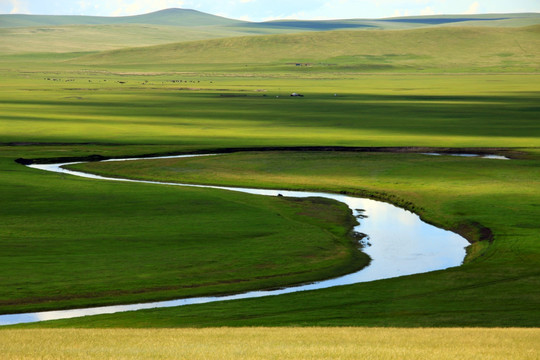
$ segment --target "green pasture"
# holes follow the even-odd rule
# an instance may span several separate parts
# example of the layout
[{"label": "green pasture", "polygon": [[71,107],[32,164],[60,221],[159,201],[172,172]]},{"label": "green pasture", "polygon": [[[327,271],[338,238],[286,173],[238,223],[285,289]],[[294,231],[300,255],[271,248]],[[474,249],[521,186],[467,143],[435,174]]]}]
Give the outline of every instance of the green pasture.
[{"label": "green pasture", "polygon": [[[436,272],[343,287],[262,299],[144,311],[54,322],[36,326],[101,327],[281,326],[445,326],[538,326],[538,310],[540,274],[536,265],[540,260],[540,248],[538,244],[538,205],[540,201],[540,171],[538,153],[529,153],[527,159],[499,160],[445,156],[435,157],[419,154],[354,153],[328,152],[273,152],[269,153],[240,153],[207,158],[152,160],[121,163],[93,163],[75,166],[76,168],[103,174],[135,178],[171,181],[341,192],[378,198],[412,208],[427,221],[462,234],[473,242],[466,263],[461,267]],[[478,230],[481,225],[493,230],[492,238]]]},{"label": "green pasture", "polygon": [[260,35],[267,33],[281,33],[287,30],[269,28],[248,32],[232,27],[219,30],[209,26],[189,27],[129,24],[125,25],[67,25],[50,28],[0,28],[0,65],[4,68],[11,60],[16,62],[14,69],[24,69],[26,64],[33,71],[50,67],[50,61],[36,61],[48,53],[62,71],[69,69],[86,70],[152,72],[198,72],[213,73],[223,71],[247,74],[253,73],[280,74],[291,72],[305,74],[329,73],[341,77],[350,77],[351,73],[496,73],[537,72],[540,45],[538,24],[524,27],[475,27],[453,26],[384,31],[364,31],[352,30],[299,32],[299,28],[282,35]]},{"label": "green pasture", "polygon": [[125,68],[142,67],[158,70],[176,68],[180,70],[200,63],[210,73],[216,65],[226,65],[231,71],[241,65],[250,67],[259,64],[270,65],[270,70],[281,71],[297,67],[309,72],[340,72],[342,76],[350,72],[447,72],[451,73],[468,72],[537,72],[538,68],[540,25],[527,27],[513,28],[448,27],[394,31],[344,31],[310,32],[295,34],[237,37],[107,51],[82,57],[71,61],[75,64],[87,67]]},{"label": "green pasture", "polygon": [[[3,224],[1,231],[2,247],[0,266],[0,312],[5,313],[115,303],[125,303],[155,299],[167,299],[205,294],[230,293],[252,289],[267,288],[332,276],[365,266],[368,258],[357,251],[353,239],[347,236],[355,221],[345,205],[319,199],[298,200],[250,196],[225,191],[92,181],[49,173],[23,167],[12,161],[20,149],[2,148],[2,205],[0,212]],[[54,147],[51,152],[62,151],[61,147]]]},{"label": "green pasture", "polygon": [[[512,29],[451,27],[388,32],[347,31],[211,40],[97,53],[91,46],[82,53],[16,53],[0,55],[0,196],[1,238],[0,312],[5,313],[163,299],[265,288],[325,278],[361,267],[367,260],[354,249],[347,235],[352,218],[342,206],[318,200],[294,201],[209,190],[88,180],[31,170],[13,162],[17,159],[52,159],[98,155],[114,157],[174,153],[241,147],[257,148],[283,146],[379,146],[449,148],[495,148],[516,158],[511,161],[434,157],[417,154],[328,153],[241,153],[186,161],[136,162],[114,170],[101,163],[84,165],[94,171],[126,176],[179,181],[347,192],[382,199],[418,212],[428,221],[459,232],[474,242],[465,266],[448,270],[313,292],[270,298],[85,318],[35,326],[101,327],[278,326],[538,326],[538,231],[540,118],[538,74],[538,26]],[[492,243],[484,239],[485,227],[493,231]],[[295,91],[305,97],[289,97]]]},{"label": "green pasture", "polygon": [[[101,143],[154,145],[165,144],[187,147],[209,148],[246,146],[309,145],[380,146],[527,147],[540,145],[538,124],[538,75],[404,75],[382,76],[353,74],[342,78],[320,76],[300,77],[252,75],[247,77],[200,73],[144,74],[58,70],[52,71],[5,73],[0,88],[0,131],[3,143],[18,142]],[[290,98],[292,91],[304,94],[304,98]]]},{"label": "green pasture", "polygon": [[220,27],[218,32],[213,26],[190,27],[155,25],[125,24],[120,25],[104,24],[100,25],[63,25],[40,27],[35,26],[29,27],[20,27],[0,28],[0,53],[4,55],[8,54],[49,53],[66,53],[90,51],[99,51],[115,49],[126,47],[136,47],[179,42],[209,39],[222,37],[246,35],[247,33]]}]

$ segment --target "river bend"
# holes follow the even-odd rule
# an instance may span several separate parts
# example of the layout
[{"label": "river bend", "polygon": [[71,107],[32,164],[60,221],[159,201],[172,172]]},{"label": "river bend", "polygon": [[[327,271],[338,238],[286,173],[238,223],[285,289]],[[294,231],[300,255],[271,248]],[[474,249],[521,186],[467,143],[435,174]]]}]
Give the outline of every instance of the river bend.
[{"label": "river bend", "polygon": [[[321,197],[333,199],[345,203],[359,219],[360,224],[353,230],[369,235],[364,240],[363,249],[372,259],[370,265],[359,271],[332,279],[267,291],[254,291],[227,296],[201,297],[146,303],[67,310],[5,315],[0,315],[0,325],[7,325],[61,319],[155,308],[162,308],[222,301],[272,296],[310,290],[314,290],[440,270],[461,265],[466,254],[465,248],[469,245],[467,240],[456,234],[425,223],[415,214],[387,203],[344,195],[327,193],[273,190],[186,184],[112,178],[67,169],[63,167],[77,163],[61,163],[63,164],[29,165],[31,168],[105,181],[116,181],[133,182],[166,186],[180,186],[209,188],[243,192],[256,195],[275,196],[279,194],[290,197]],[[176,158],[211,155],[182,155],[156,158]],[[131,161],[140,159],[130,158],[105,161]]]}]

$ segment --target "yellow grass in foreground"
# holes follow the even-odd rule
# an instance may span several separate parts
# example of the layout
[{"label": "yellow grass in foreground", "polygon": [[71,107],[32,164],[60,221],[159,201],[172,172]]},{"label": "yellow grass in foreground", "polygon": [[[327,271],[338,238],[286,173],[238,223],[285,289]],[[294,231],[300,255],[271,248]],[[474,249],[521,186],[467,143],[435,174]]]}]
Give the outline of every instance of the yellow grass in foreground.
[{"label": "yellow grass in foreground", "polygon": [[222,359],[425,359],[483,359],[539,359],[540,349],[540,329],[399,329],[377,328],[219,328],[215,329],[118,329],[0,330],[0,358],[4,360],[19,359]]}]

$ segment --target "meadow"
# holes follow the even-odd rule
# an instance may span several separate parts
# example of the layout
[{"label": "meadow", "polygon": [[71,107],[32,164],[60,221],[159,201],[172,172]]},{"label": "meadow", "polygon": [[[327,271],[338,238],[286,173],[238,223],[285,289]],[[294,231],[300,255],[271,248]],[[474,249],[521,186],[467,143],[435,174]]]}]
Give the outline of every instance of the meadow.
[{"label": "meadow", "polygon": [[[326,74],[291,79],[286,76],[238,76],[222,74],[179,74],[137,75],[83,71],[51,72],[8,74],[2,86],[2,119],[8,120],[1,123],[2,142],[129,144],[152,145],[170,145],[179,149],[206,149],[245,146],[310,146],[315,145],[348,146],[517,147],[540,146],[535,120],[538,113],[536,75],[495,74],[491,75],[351,75],[344,78],[326,78]],[[305,98],[289,98],[291,92],[301,92]]]},{"label": "meadow", "polygon": [[4,222],[1,273],[0,309],[4,313],[60,308],[138,302],[150,299],[168,299],[213,294],[225,294],[304,282],[350,272],[367,264],[368,258],[358,251],[349,233],[355,221],[345,205],[319,199],[293,200],[285,198],[257,197],[215,190],[162,188],[137,184],[118,185],[81,179],[71,179],[22,167],[3,153],[4,188],[1,215]]},{"label": "meadow", "polygon": [[[79,165],[87,170],[118,176],[204,183],[344,192],[385,200],[419,213],[427,221],[463,234],[473,243],[464,266],[443,271],[278,297],[101,316],[21,326],[42,327],[98,328],[295,326],[291,329],[224,329],[229,334],[245,331],[270,340],[265,332],[307,331],[295,327],[539,327],[538,220],[540,151],[538,59],[538,26],[514,29],[438,28],[369,35],[347,31],[214,40],[97,53],[9,54],[0,55],[1,212],[2,266],[2,313],[6,313],[231,292],[286,285],[330,276],[363,266],[367,259],[354,250],[347,235],[352,220],[346,208],[331,202],[267,199],[215,190],[180,189],[139,184],[116,184],[39,172],[14,163],[17,158],[46,162],[99,155],[109,157],[183,153],[248,148],[254,151],[188,160],[139,161],[112,168],[100,163]],[[505,350],[495,351],[492,343],[469,347],[472,356],[536,356],[535,330],[403,329],[382,329],[381,336],[419,338],[414,331],[440,339],[455,331],[460,341],[491,332]],[[494,152],[512,157],[510,161],[425,156],[417,153],[291,152],[256,151],[276,147],[300,146],[397,147],[417,151],[440,150]],[[107,330],[23,331],[3,329],[6,338],[28,336],[44,342],[49,336],[76,337],[76,343],[85,346],[81,337]],[[402,351],[441,358],[453,356],[446,347],[424,345]],[[328,334],[368,338],[378,329],[328,329]],[[332,337],[319,330],[307,336],[306,344]],[[222,53],[245,48],[246,57],[228,58]],[[290,51],[298,43],[319,43],[297,52]],[[525,345],[520,348],[509,342],[514,333]],[[332,43],[351,45],[332,53]],[[303,99],[288,96],[292,92],[304,94]],[[393,43],[400,43],[399,51],[390,50]],[[404,358],[399,351],[387,358]],[[156,350],[155,341],[149,340],[151,352]],[[297,60],[312,65],[296,67]],[[129,353],[126,358],[147,356]]]},{"label": "meadow", "polygon": [[[347,289],[348,296],[338,296],[346,290],[322,290],[319,296],[293,295],[244,303],[217,304],[183,309],[115,315],[67,321],[65,326],[179,326],[312,324],[321,325],[466,326],[537,326],[531,313],[538,298],[528,287],[536,282],[536,202],[538,186],[536,106],[535,85],[524,75],[463,75],[447,77],[412,75],[363,77],[370,80],[372,94],[365,94],[367,83],[355,89],[358,80],[296,79],[294,85],[313,86],[304,98],[266,96],[250,88],[250,84],[266,85],[268,95],[280,92],[280,86],[294,81],[269,78],[216,77],[205,91],[176,90],[177,83],[158,82],[165,75],[156,75],[152,90],[141,83],[125,88],[100,74],[92,76],[92,91],[67,89],[65,84],[40,77],[26,79],[24,74],[13,80],[4,94],[8,104],[3,110],[11,120],[19,113],[21,120],[6,122],[4,134],[16,134],[4,148],[7,167],[20,175],[62,181],[61,191],[72,195],[52,193],[42,205],[49,215],[56,207],[60,218],[75,215],[99,223],[120,209],[126,216],[117,217],[119,225],[136,212],[164,224],[183,217],[171,210],[175,203],[171,190],[152,189],[154,199],[171,199],[171,203],[152,206],[149,198],[142,199],[141,185],[126,185],[126,199],[111,207],[117,196],[88,208],[88,202],[100,193],[112,193],[118,185],[37,173],[12,162],[15,158],[50,159],[97,154],[109,157],[158,153],[163,154],[242,147],[333,145],[475,147],[481,144],[518,159],[511,161],[429,157],[418,154],[295,153],[244,153],[221,156],[219,160],[208,158],[127,163],[108,171],[109,164],[87,164],[85,168],[111,175],[203,183],[321,190],[353,193],[389,201],[418,212],[430,222],[462,233],[472,241],[481,240],[476,224],[491,228],[497,241],[476,244],[469,265],[445,272],[357,285],[367,302],[350,302],[359,289]],[[152,236],[154,225],[134,219],[136,231],[115,225],[89,232],[89,242],[98,234],[105,239],[121,235]],[[84,281],[61,306],[119,301],[99,298],[99,291],[81,297]],[[17,192],[5,186],[19,208],[20,220],[28,224],[30,197],[36,190]],[[85,199],[69,207],[60,199],[72,198],[83,183],[92,189]],[[161,225],[163,239],[174,229],[182,229],[193,220],[192,216],[181,219],[176,228]],[[392,309],[368,318],[373,302],[386,304]],[[198,287],[198,293],[224,292],[230,285]],[[50,238],[64,238],[64,244],[71,244],[69,231],[55,229]],[[53,298],[29,307],[33,309],[51,308],[60,304]],[[136,299],[164,298],[159,291],[137,293]],[[337,96],[321,94],[333,86],[350,90]],[[204,212],[226,213],[204,201]],[[23,98],[32,82],[36,99]],[[134,286],[148,290],[155,277]],[[80,233],[80,220],[72,225],[72,232]],[[48,291],[40,280],[36,293]],[[65,99],[74,92],[85,99]],[[128,84],[141,75],[126,75]],[[498,316],[484,316],[484,307]],[[395,89],[397,81],[410,89]],[[509,298],[516,300],[514,308],[508,308]],[[134,209],[130,204],[140,202],[146,205]],[[448,291],[459,299],[449,302]],[[30,129],[20,143],[23,129]],[[38,226],[30,234],[43,233]],[[98,285],[105,289],[111,286],[107,282]],[[389,116],[388,109],[402,117]],[[283,316],[284,303],[290,307]],[[26,308],[21,303],[10,308]],[[159,263],[159,250],[153,262]],[[141,224],[147,224],[143,233],[140,229]],[[225,82],[228,90],[219,90]],[[252,256],[246,247],[246,259]],[[187,196],[183,190],[177,196]]]},{"label": "meadow", "polygon": [[434,158],[423,154],[333,152],[252,152],[223,155],[213,158],[146,160],[122,163],[91,163],[73,166],[78,169],[111,176],[167,181],[337,192],[342,192],[389,201],[416,212],[429,222],[462,234],[473,243],[463,266],[442,271],[312,292],[292,294],[284,296],[175,309],[161,309],[52,322],[49,327],[104,327],[277,326],[281,325],[336,326],[518,326],[538,326],[538,274],[535,264],[539,261],[537,238],[537,205],[540,197],[538,153],[528,153],[525,158],[508,161],[444,156]]}]

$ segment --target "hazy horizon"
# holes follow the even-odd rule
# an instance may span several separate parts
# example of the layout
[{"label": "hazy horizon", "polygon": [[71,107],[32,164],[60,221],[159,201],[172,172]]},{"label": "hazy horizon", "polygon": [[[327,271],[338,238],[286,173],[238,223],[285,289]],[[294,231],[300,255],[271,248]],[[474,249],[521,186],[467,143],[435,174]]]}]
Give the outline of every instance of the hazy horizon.
[{"label": "hazy horizon", "polygon": [[0,13],[5,14],[102,16],[113,17],[139,15],[174,8],[200,11],[206,13],[244,21],[262,21],[294,19],[299,20],[333,20],[359,18],[371,19],[406,16],[437,15],[463,15],[509,13],[530,13],[540,12],[540,2],[536,0],[518,0],[511,2],[504,0],[479,1],[457,0],[450,2],[443,0],[298,0],[294,2],[282,0],[229,0],[225,1],[195,0],[79,0],[59,0],[52,3],[39,0],[0,0]]}]

